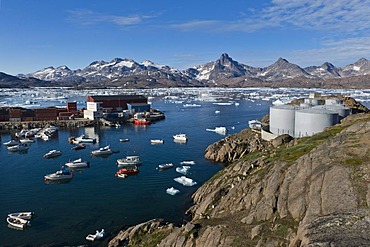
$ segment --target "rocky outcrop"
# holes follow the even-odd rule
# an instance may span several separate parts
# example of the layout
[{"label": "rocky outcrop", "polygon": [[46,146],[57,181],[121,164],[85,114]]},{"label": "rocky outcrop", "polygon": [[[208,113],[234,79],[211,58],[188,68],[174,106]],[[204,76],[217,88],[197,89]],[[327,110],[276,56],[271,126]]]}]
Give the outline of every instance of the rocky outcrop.
[{"label": "rocky outcrop", "polygon": [[[253,152],[247,151],[248,155],[241,155],[242,151],[238,151],[238,155],[220,154],[236,161],[225,168],[197,190],[193,196],[194,204],[187,212],[192,215],[192,222],[180,227],[174,227],[158,242],[158,246],[175,246],[179,247],[202,246],[289,246],[293,247],[304,246],[370,246],[370,238],[368,234],[370,223],[370,151],[370,114],[358,114],[345,118],[341,124],[332,127],[323,132],[310,137],[295,140],[286,144],[282,144],[277,148],[270,146],[255,148]],[[234,135],[230,140],[236,142]]]},{"label": "rocky outcrop", "polygon": [[259,133],[255,132],[250,129],[245,129],[240,132],[236,134],[230,135],[211,145],[205,150],[205,157],[210,160],[217,162],[224,163],[229,163],[233,162],[250,153],[254,152],[258,150],[263,150],[270,146],[270,144],[261,140]]}]

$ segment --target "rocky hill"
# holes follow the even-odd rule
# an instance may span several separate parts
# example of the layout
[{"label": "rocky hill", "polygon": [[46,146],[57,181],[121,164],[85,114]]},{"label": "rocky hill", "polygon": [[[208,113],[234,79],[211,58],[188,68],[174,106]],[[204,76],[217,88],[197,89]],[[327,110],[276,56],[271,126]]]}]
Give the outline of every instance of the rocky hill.
[{"label": "rocky hill", "polygon": [[109,246],[173,246],[181,247],[190,246],[340,246],[370,246],[370,237],[368,233],[370,229],[370,189],[368,185],[370,181],[370,114],[360,113],[348,117],[339,124],[313,136],[292,140],[281,140],[277,143],[268,143],[259,139],[257,134],[247,129],[238,134],[226,137],[218,147],[229,145],[225,150],[210,146],[206,153],[209,158],[224,156],[229,165],[212,177],[209,181],[199,188],[193,196],[194,204],[188,211],[193,220],[182,226],[177,226],[158,220],[153,220],[122,231],[110,241]]},{"label": "rocky hill", "polygon": [[[275,87],[306,87],[349,88],[368,88],[370,81],[370,61],[363,58],[352,64],[347,65],[341,68],[327,62],[319,66],[311,66],[303,68],[280,57],[276,62],[264,68],[253,67],[233,60],[228,54],[224,53],[216,60],[181,71],[166,65],[159,64],[146,60],[140,63],[130,59],[115,58],[111,61],[94,61],[84,68],[73,70],[64,65],[56,68],[48,67],[32,73],[18,76],[18,79],[33,82],[39,81],[48,86],[101,87],[145,88],[164,87]],[[8,80],[0,80],[0,85],[13,85],[9,75]]]}]

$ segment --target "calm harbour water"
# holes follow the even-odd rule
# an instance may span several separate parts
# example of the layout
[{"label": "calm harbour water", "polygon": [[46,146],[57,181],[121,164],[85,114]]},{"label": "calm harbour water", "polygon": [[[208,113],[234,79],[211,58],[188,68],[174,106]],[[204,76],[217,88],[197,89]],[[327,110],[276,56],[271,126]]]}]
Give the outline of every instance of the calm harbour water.
[{"label": "calm harbour water", "polygon": [[[124,226],[136,224],[154,218],[162,218],[177,223],[183,223],[184,214],[191,204],[191,196],[201,185],[222,168],[220,164],[214,164],[204,159],[204,150],[211,144],[225,136],[204,130],[224,125],[228,130],[228,134],[236,133],[247,127],[247,120],[259,118],[268,113],[270,102],[262,100],[251,101],[239,100],[239,105],[216,105],[210,102],[201,102],[201,107],[182,108],[182,104],[169,103],[159,99],[153,99],[152,107],[165,112],[166,119],[146,127],[142,126],[126,125],[119,128],[105,127],[101,128],[93,127],[70,129],[60,129],[57,136],[48,142],[37,140],[26,154],[10,153],[2,144],[0,148],[0,210],[2,217],[0,224],[0,246],[27,245],[36,246],[45,245],[70,245],[89,244],[85,236],[103,228],[111,236]],[[81,158],[90,161],[91,167],[81,172],[77,172],[71,182],[66,184],[45,184],[42,176],[57,171],[67,160]],[[117,171],[116,160],[130,154],[139,154],[143,162],[139,174],[123,179],[116,178],[113,174]],[[188,176],[198,183],[194,186],[187,187],[175,182],[174,178],[182,176],[173,169],[159,171],[155,168],[160,164],[172,162],[177,168],[182,160],[194,160],[196,164],[191,167]],[[24,231],[7,228],[6,215],[12,211],[34,211],[37,215],[32,221],[32,226]],[[84,134],[98,138],[99,143],[88,145],[85,150],[72,151],[67,139],[71,136],[77,136]],[[121,151],[106,158],[92,158],[89,152],[110,143],[112,149]],[[41,156],[52,149],[62,150],[63,155],[54,159],[45,159]],[[186,144],[174,143],[172,135],[185,132],[189,138]],[[166,189],[172,186],[180,190],[179,194],[173,196],[166,194]],[[150,139],[164,139],[164,145],[150,145]],[[2,133],[1,144],[11,139],[11,133]],[[130,142],[120,143],[119,138],[129,138]],[[217,109],[220,113],[216,114]]]}]

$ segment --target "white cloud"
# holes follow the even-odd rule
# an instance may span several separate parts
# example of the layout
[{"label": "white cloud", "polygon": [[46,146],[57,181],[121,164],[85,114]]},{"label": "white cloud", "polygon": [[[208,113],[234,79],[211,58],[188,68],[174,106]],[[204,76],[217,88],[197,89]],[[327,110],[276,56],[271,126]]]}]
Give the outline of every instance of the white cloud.
[{"label": "white cloud", "polygon": [[99,13],[94,12],[89,10],[70,10],[67,20],[74,23],[85,26],[95,25],[103,23],[111,23],[120,26],[129,26],[136,25],[142,23],[146,19],[152,18],[155,16],[139,15],[122,16],[112,15],[107,15]]},{"label": "white cloud", "polygon": [[248,10],[250,14],[249,17],[237,20],[230,21],[218,20],[193,20],[180,24],[172,25],[172,27],[185,31],[201,29],[211,31],[241,31],[252,32],[261,29],[273,27],[292,27],[309,30],[332,31],[338,31],[346,33],[360,31],[370,31],[370,0],[279,0],[273,0],[269,5],[261,10]]}]

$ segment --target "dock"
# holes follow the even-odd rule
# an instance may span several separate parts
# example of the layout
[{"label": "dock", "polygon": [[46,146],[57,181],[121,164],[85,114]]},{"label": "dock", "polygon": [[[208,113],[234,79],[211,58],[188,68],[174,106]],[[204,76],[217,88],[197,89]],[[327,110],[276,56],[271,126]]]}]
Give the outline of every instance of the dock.
[{"label": "dock", "polygon": [[9,122],[0,122],[0,130],[5,130],[24,129],[43,128],[52,125],[61,128],[76,127],[80,127],[93,126],[97,124],[96,120],[83,119],[81,118],[82,119],[66,120],[59,120],[37,121],[31,121],[13,122],[7,121]]}]

